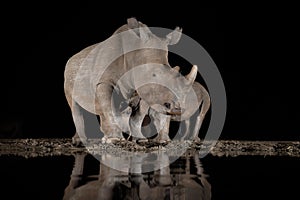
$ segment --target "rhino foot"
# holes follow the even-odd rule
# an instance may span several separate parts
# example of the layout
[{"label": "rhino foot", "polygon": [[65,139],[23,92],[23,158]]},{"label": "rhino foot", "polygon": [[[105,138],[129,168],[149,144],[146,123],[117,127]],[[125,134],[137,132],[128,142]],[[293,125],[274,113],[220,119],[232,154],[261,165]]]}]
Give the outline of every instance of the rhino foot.
[{"label": "rhino foot", "polygon": [[160,144],[166,144],[170,142],[171,140],[167,134],[158,134],[157,137],[156,137],[152,140]]},{"label": "rhino foot", "polygon": [[148,139],[139,131],[135,131],[137,132],[132,132],[134,133],[130,135],[128,139],[131,138],[132,140],[132,142],[139,144],[148,142]]},{"label": "rhino foot", "polygon": [[148,142],[148,139],[146,138],[141,138],[137,139],[134,139],[133,141],[138,144],[144,144]]},{"label": "rhino foot", "polygon": [[193,141],[195,144],[201,144],[201,139],[197,136]]},{"label": "rhino foot", "polygon": [[112,144],[117,143],[121,141],[125,141],[126,140],[122,137],[103,137],[102,139],[102,143],[104,143],[111,144],[112,142]]},{"label": "rhino foot", "polygon": [[76,133],[75,136],[72,137],[72,145],[76,146],[77,147],[81,147],[85,145],[83,144],[87,142],[87,139],[86,138],[82,138],[82,140]]}]

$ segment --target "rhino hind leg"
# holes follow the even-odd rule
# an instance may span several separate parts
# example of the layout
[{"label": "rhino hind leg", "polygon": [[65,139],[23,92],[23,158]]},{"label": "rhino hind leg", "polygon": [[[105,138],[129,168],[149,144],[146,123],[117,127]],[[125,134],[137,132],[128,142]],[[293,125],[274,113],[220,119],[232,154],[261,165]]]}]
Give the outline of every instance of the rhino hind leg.
[{"label": "rhino hind leg", "polygon": [[184,121],[185,125],[185,131],[183,135],[180,139],[182,141],[186,139],[187,139],[188,136],[190,132],[190,120],[188,119]]},{"label": "rhino hind leg", "polygon": [[198,116],[197,117],[196,122],[193,133],[192,137],[194,142],[196,143],[200,143],[201,141],[199,137],[198,138],[199,131],[202,125],[202,123],[204,119],[206,114],[210,107],[210,98],[207,92],[204,89],[203,93],[203,97],[202,101],[201,110]]},{"label": "rhino hind leg", "polygon": [[102,136],[104,134],[100,131],[99,127],[99,123],[96,115],[92,113],[90,113],[81,107],[78,103],[74,102],[72,104],[72,113],[74,121],[76,128],[76,132],[74,136],[72,138],[72,144],[75,146],[81,146],[85,144],[87,142],[88,138],[98,138]]},{"label": "rhino hind leg", "polygon": [[196,122],[193,133],[192,138],[195,143],[200,143],[201,141],[201,140],[198,135],[200,129],[203,121],[204,116],[200,114],[201,115],[197,116]]},{"label": "rhino hind leg", "polygon": [[83,145],[83,143],[80,138],[77,132],[77,130],[72,138],[72,145],[79,147]]},{"label": "rhino hind leg", "polygon": [[72,144],[76,146],[80,146],[84,144],[82,143],[86,143],[87,139],[85,132],[84,119],[82,109],[78,104],[79,103],[73,102],[72,105],[72,115],[74,123],[76,128],[76,132],[74,136],[72,138]]}]

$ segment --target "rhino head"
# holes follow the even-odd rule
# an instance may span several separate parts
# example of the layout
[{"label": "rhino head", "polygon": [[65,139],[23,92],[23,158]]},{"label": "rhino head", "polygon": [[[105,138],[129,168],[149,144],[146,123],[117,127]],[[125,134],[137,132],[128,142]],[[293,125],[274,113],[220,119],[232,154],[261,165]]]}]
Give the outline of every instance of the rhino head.
[{"label": "rhino head", "polygon": [[144,78],[148,80],[151,80],[150,83],[143,85],[137,89],[137,93],[143,100],[147,102],[150,107],[157,112],[168,115],[175,116],[180,116],[181,120],[188,119],[193,112],[189,112],[194,106],[196,110],[198,106],[197,97],[192,87],[197,75],[197,67],[195,64],[188,75],[182,76],[175,68],[175,70],[166,66],[163,68],[156,67],[149,73]]}]

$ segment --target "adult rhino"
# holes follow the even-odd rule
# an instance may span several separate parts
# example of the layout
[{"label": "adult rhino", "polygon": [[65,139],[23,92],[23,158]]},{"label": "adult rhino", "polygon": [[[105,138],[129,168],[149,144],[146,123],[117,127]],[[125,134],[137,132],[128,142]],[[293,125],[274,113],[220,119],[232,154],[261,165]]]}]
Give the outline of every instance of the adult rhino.
[{"label": "adult rhino", "polygon": [[[71,109],[74,123],[76,128],[76,132],[72,139],[74,144],[78,144],[86,140],[85,127],[86,123],[82,113],[82,109],[100,116],[100,128],[104,135],[103,140],[107,143],[123,139],[122,129],[119,125],[122,117],[111,101],[115,90],[125,99],[130,99],[136,91],[139,97],[145,100],[145,103],[149,106],[157,105],[164,106],[169,102],[173,102],[177,105],[185,108],[184,101],[185,97],[188,96],[197,74],[197,68],[193,68],[188,76],[184,77],[177,71],[171,68],[168,61],[168,45],[176,44],[180,40],[181,34],[181,29],[177,28],[172,32],[168,34],[165,38],[161,38],[153,34],[146,25],[138,21],[134,18],[129,18],[126,24],[117,29],[111,37],[100,43],[88,47],[71,57],[67,62],[64,75],[65,78],[64,87],[66,98]],[[141,113],[131,118],[129,123],[132,134],[136,138],[144,140],[144,137],[141,132],[141,120],[145,115],[143,109],[138,109]],[[172,92],[166,85],[174,87]],[[179,94],[175,96],[174,91]],[[180,112],[173,112],[179,114],[183,114]]]}]

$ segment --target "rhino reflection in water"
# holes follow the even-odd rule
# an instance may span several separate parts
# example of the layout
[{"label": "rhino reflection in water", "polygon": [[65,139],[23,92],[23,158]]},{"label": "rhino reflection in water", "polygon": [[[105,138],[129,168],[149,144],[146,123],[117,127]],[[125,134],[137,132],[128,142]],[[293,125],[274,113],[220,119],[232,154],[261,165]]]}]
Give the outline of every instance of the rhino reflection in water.
[{"label": "rhino reflection in water", "polygon": [[[66,65],[64,86],[66,98],[71,109],[74,122],[76,129],[76,133],[73,138],[73,144],[79,144],[86,140],[85,127],[87,125],[82,113],[82,109],[100,116],[100,129],[104,134],[103,141],[110,142],[124,139],[122,133],[124,130],[119,125],[122,120],[122,116],[116,108],[111,104],[112,94],[114,90],[118,91],[124,99],[129,100],[136,91],[142,101],[137,115],[131,117],[129,121],[129,127],[132,135],[137,139],[142,140],[146,140],[141,131],[141,123],[150,108],[159,112],[165,107],[169,108],[170,103],[175,106],[171,109],[174,120],[178,119],[175,115],[185,116],[185,111],[178,108],[178,104],[183,108],[197,106],[192,104],[188,106],[185,100],[192,88],[197,74],[197,66],[194,66],[191,71],[187,76],[181,76],[179,72],[171,68],[168,61],[168,45],[176,44],[180,40],[181,34],[181,29],[177,28],[172,32],[168,34],[165,38],[161,38],[153,34],[146,25],[138,21],[134,18],[130,18],[126,24],[117,29],[111,37],[104,41],[86,48],[69,59]],[[176,87],[175,92],[180,95],[178,97],[167,88],[159,84],[154,84],[153,81],[165,81],[170,85]],[[158,120],[167,122],[171,119],[165,115],[157,115]],[[151,81],[148,84],[140,85],[145,80]],[[128,74],[126,79],[120,79],[128,72],[132,72]]]},{"label": "rhino reflection in water", "polygon": [[[200,162],[198,151],[192,157],[188,156],[182,157],[170,166],[165,167],[150,173],[129,173],[133,169],[136,171],[143,168],[145,164],[137,164],[138,163],[145,163],[142,157],[139,162],[131,163],[128,167],[128,172],[122,172],[109,167],[101,163],[100,166],[99,174],[92,176],[97,179],[85,183],[85,177],[83,174],[85,154],[81,154],[75,155],[75,163],[69,184],[65,189],[64,200],[105,199],[153,199],[157,200],[162,199],[200,199],[207,200],[211,199],[211,186],[207,180]],[[156,162],[166,164],[169,162],[169,158],[167,154],[161,152],[155,155],[161,162]],[[102,158],[105,159],[112,159],[108,155],[108,158]],[[127,162],[130,163],[130,158]]]}]

